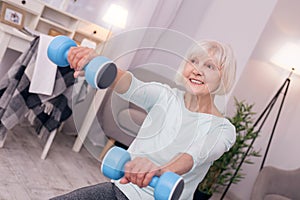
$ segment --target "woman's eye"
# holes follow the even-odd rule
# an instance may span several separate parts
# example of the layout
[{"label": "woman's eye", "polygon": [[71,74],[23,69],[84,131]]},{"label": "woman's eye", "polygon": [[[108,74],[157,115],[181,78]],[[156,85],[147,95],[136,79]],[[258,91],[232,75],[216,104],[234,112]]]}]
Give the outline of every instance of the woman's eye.
[{"label": "woman's eye", "polygon": [[215,68],[216,67],[212,64],[207,64],[207,67],[210,69],[214,70]]}]

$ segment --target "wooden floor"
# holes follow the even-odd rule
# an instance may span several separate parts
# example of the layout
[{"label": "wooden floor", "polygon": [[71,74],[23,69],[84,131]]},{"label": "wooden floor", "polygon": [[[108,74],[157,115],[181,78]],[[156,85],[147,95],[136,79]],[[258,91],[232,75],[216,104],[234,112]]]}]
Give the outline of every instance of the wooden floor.
[{"label": "wooden floor", "polygon": [[72,146],[75,140],[75,136],[68,136],[61,133],[57,133],[46,160],[40,159],[42,151],[42,145],[40,139],[29,130],[31,128],[18,126],[9,132],[3,148],[0,149],[0,200],[35,200],[48,199],[55,196],[66,193],[80,187],[86,186],[108,180],[100,173],[100,162],[95,158],[84,148],[78,153],[72,152]]},{"label": "wooden floor", "polygon": [[[9,132],[3,148],[0,148],[0,200],[45,200],[58,195],[66,193],[78,188],[106,181],[109,181],[100,172],[100,163],[96,158],[101,150],[93,148],[88,144],[78,153],[72,151],[72,147],[75,140],[75,136],[69,136],[62,133],[58,133],[55,138],[47,157],[45,160],[40,159],[43,147],[40,140],[29,127],[23,126],[18,126]],[[241,200],[231,195],[226,195],[231,197],[225,197],[225,200]],[[210,198],[213,200],[218,200],[221,198],[217,195]]]}]

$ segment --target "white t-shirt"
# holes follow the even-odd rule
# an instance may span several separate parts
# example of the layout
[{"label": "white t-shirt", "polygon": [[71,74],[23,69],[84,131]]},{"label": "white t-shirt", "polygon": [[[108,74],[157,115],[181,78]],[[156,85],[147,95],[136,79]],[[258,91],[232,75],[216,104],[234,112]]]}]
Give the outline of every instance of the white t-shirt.
[{"label": "white t-shirt", "polygon": [[[145,109],[148,113],[141,127],[137,136],[128,149],[128,151],[131,155],[132,159],[135,157],[146,157],[159,166],[166,164],[179,153],[187,153],[193,157],[194,164],[191,170],[182,176],[184,180],[184,189],[180,199],[185,200],[192,199],[194,191],[206,174],[213,161],[217,159],[234,144],[236,136],[235,128],[227,119],[208,114],[189,111],[185,106],[184,99],[184,91],[159,83],[154,82],[146,83],[139,80],[132,76],[132,82],[128,91],[123,94],[118,94],[123,98]],[[115,183],[130,200],[145,200],[149,199],[153,200],[153,189],[149,187],[141,188],[131,183],[127,184],[120,184],[117,180]]]}]

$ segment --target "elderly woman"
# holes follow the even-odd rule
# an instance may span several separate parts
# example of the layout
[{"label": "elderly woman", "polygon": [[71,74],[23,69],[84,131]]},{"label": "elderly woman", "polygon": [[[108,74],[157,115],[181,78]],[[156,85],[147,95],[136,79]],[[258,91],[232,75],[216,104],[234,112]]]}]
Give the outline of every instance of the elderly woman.
[{"label": "elderly woman", "polygon": [[[179,69],[180,74],[177,78],[177,82],[181,83],[186,89],[181,90],[156,82],[145,83],[136,78],[129,72],[118,69],[117,76],[112,86],[115,92],[123,98],[145,109],[148,114],[136,138],[129,147],[127,151],[131,154],[132,160],[126,164],[124,177],[117,181],[95,185],[79,189],[72,192],[55,198],[56,199],[129,199],[153,199],[153,189],[147,187],[153,176],[159,176],[168,171],[176,173],[183,177],[185,186],[180,198],[185,200],[193,198],[193,192],[204,177],[212,163],[232,147],[235,141],[235,128],[222,114],[217,108],[214,102],[215,96],[226,94],[231,88],[234,83],[236,64],[232,49],[228,45],[212,40],[200,42],[189,50]],[[74,77],[83,75],[82,67],[98,54],[91,49],[82,47],[72,47],[68,55],[70,66],[75,69]]]}]

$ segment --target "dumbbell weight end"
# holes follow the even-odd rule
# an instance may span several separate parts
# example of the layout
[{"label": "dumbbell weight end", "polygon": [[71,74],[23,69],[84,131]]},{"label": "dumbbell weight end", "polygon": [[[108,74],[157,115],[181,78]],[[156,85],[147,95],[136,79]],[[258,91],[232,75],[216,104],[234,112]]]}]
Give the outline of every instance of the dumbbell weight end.
[{"label": "dumbbell weight end", "polygon": [[74,46],[77,46],[76,42],[68,37],[66,36],[58,36],[53,39],[49,45],[47,51],[47,55],[50,60],[57,65],[61,67],[65,67],[69,66],[68,60],[67,60],[69,49]]},{"label": "dumbbell weight end", "polygon": [[86,80],[93,88],[102,89],[109,87],[113,82],[114,81],[117,74],[117,66],[109,59],[103,56],[98,56],[91,60],[84,68]]},{"label": "dumbbell weight end", "polygon": [[165,172],[159,177],[154,176],[149,184],[151,187],[155,188],[154,192],[154,196],[156,200],[178,200],[181,195],[184,188],[184,182],[182,177],[172,172]]},{"label": "dumbbell weight end", "polygon": [[118,147],[113,147],[108,151],[102,161],[101,170],[102,173],[107,177],[114,180],[117,180],[123,177],[124,175],[124,168],[125,164],[131,160],[130,154],[123,149]]}]

